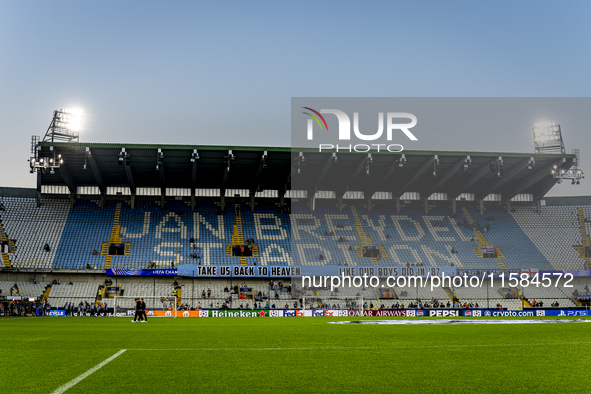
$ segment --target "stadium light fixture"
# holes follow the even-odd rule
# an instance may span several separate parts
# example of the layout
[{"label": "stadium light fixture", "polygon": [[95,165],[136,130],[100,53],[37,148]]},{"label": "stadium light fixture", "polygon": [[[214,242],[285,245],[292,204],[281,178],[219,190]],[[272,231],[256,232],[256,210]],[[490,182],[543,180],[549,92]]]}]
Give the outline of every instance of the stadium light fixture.
[{"label": "stadium light fixture", "polygon": [[439,160],[438,155],[435,155],[434,158],[433,165],[434,167],[433,172],[433,176],[436,177],[437,175],[437,167],[439,164]]},{"label": "stadium light fixture", "polygon": [[471,159],[472,158],[468,155],[464,161],[464,162],[461,166],[461,170],[463,173],[467,173],[468,171],[468,169],[472,162]]},{"label": "stadium light fixture", "polygon": [[306,165],[305,158],[303,154],[303,152],[299,152],[299,153],[298,157],[294,158],[294,166],[297,167],[297,173],[298,175],[301,174],[301,168],[305,166]]},{"label": "stadium light fixture", "polygon": [[535,165],[535,159],[532,157],[530,157],[530,159],[528,163],[527,167],[529,170],[533,169],[533,168]]},{"label": "stadium light fixture", "polygon": [[534,149],[536,153],[555,153],[564,154],[566,153],[562,137],[560,124],[554,122],[544,121],[536,122],[532,129],[534,142]]},{"label": "stadium light fixture", "polygon": [[79,142],[79,133],[81,129],[83,117],[83,111],[79,109],[61,109],[54,111],[52,120],[43,139],[44,142],[50,141],[51,142],[57,141],[64,142]]},{"label": "stadium light fixture", "polygon": [[65,162],[61,154],[56,154],[56,152],[51,145],[49,150],[51,151],[42,153],[40,147],[38,144],[39,136],[32,136],[31,147],[31,156],[28,161],[29,163],[30,173],[34,173],[38,171],[42,172],[44,174],[49,170],[49,174],[54,174],[56,168],[59,168]]},{"label": "stadium light fixture", "polygon": [[400,168],[406,167],[407,161],[405,154],[402,154],[400,159],[396,161],[396,162]]},{"label": "stadium light fixture", "polygon": [[262,156],[261,165],[262,169],[267,169],[268,163],[267,161],[268,157],[268,152],[266,151],[265,150]]},{"label": "stadium light fixture", "polygon": [[156,170],[159,170],[163,165],[163,153],[161,148],[158,149],[157,157],[157,161]]},{"label": "stadium light fixture", "polygon": [[580,153],[579,149],[573,149],[572,153],[575,157],[573,160],[573,166],[567,170],[562,168],[562,163],[566,162],[565,158],[558,164],[553,166],[551,173],[560,185],[564,179],[570,179],[572,185],[580,185],[580,181],[584,178],[584,173],[580,166]]},{"label": "stadium light fixture", "polygon": [[370,175],[370,165],[373,164],[373,159],[370,152],[369,154],[368,152],[368,156],[366,160],[366,167],[365,165],[366,171],[366,175]]},{"label": "stadium light fixture", "polygon": [[121,150],[119,154],[118,161],[118,165],[122,165],[124,162],[124,161],[128,159],[128,155],[125,148],[121,148]]},{"label": "stadium light fixture", "polygon": [[[42,140],[44,142],[79,142],[79,133],[81,128],[83,116],[83,111],[79,109],[60,109],[53,112],[52,120]],[[54,169],[58,167],[65,162],[60,153],[57,157],[52,145],[49,149],[51,156],[47,156],[41,157],[41,148],[38,144],[41,137],[35,135],[31,137],[31,156],[29,160],[30,172],[42,171],[44,174],[48,169],[52,175],[55,173]]]},{"label": "stadium light fixture", "polygon": [[235,161],[235,157],[231,150],[228,150],[228,155],[226,156],[224,156],[224,164],[226,167],[227,172],[231,172],[231,168]]}]

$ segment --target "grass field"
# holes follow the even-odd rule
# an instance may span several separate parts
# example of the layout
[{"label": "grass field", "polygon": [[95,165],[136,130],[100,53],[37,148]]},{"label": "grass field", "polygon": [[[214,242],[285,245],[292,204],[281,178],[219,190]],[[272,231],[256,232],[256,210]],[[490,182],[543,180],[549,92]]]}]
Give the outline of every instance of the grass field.
[{"label": "grass field", "polygon": [[390,325],[338,325],[326,323],[347,318],[153,318],[146,324],[132,324],[129,318],[58,318],[0,318],[0,348],[2,356],[0,393],[51,393],[124,349],[117,357],[68,389],[66,393],[184,393],[207,392],[225,393],[358,392],[380,393],[403,392],[537,392],[591,392],[591,380],[588,372],[591,365],[591,324],[456,325],[412,326]]}]

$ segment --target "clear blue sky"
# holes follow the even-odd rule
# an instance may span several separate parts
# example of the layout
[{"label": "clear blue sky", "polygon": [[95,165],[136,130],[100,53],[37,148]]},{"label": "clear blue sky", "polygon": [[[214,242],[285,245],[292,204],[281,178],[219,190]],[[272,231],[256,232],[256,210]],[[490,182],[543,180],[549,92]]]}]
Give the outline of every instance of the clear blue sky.
[{"label": "clear blue sky", "polygon": [[[294,96],[382,96],[574,97],[589,96],[591,89],[591,1],[494,1],[280,2],[208,2],[116,1],[89,2],[54,1],[0,1],[0,165],[0,185],[33,187],[35,178],[28,174],[27,162],[31,134],[44,134],[55,108],[79,106],[87,111],[81,141],[219,144],[290,145],[290,98]],[[564,130],[567,149],[580,147],[591,175],[591,150],[584,150],[591,140],[589,130]],[[510,135],[482,137],[507,139],[506,151],[532,151],[530,144],[512,144]],[[577,194],[591,194],[591,179],[577,190]],[[572,194],[570,188],[562,186],[557,194]],[[472,146],[458,146],[458,150],[482,150]]]}]

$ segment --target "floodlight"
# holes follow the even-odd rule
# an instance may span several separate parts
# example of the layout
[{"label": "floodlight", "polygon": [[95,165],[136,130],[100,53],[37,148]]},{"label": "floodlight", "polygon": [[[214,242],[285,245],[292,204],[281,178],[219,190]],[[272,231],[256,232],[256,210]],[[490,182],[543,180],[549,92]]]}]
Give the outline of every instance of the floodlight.
[{"label": "floodlight", "polygon": [[536,123],[533,127],[534,148],[537,153],[566,153],[561,133],[561,126],[557,123],[544,120]]},{"label": "floodlight", "polygon": [[79,130],[80,132],[83,116],[83,111],[80,109],[63,109],[53,111],[53,118],[47,131],[43,139],[44,142],[50,141],[77,142],[79,141]]}]

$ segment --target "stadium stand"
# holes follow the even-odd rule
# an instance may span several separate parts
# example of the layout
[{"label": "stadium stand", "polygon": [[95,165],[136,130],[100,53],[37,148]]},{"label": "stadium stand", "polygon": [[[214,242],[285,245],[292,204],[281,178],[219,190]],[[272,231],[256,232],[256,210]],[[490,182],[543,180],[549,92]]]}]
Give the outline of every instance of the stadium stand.
[{"label": "stadium stand", "polygon": [[[15,267],[30,268],[52,268],[58,252],[60,241],[63,237],[67,219],[71,213],[67,200],[48,200],[38,208],[34,199],[18,198],[4,198],[5,211],[1,212],[2,225],[8,238],[16,240],[15,249],[8,257]],[[44,250],[45,243],[49,245],[49,251]]]},{"label": "stadium stand", "polygon": [[39,282],[36,284],[29,282],[21,282],[23,281],[14,282],[0,281],[0,289],[3,295],[10,295],[10,289],[13,288],[13,295],[17,295],[22,297],[26,297],[37,298],[43,295],[49,283]]},{"label": "stadium stand", "polygon": [[[281,213],[275,204],[264,204],[251,211],[248,205],[227,205],[223,213],[218,205],[211,203],[199,204],[194,211],[185,203],[175,201],[162,210],[155,202],[140,202],[133,210],[126,202],[120,203],[121,211],[118,236],[126,246],[125,254],[111,256],[110,268],[146,268],[151,261],[158,267],[169,268],[171,264],[233,265],[237,264],[280,265],[309,265],[394,266],[417,265],[488,269],[502,268],[525,269],[530,268],[568,270],[585,269],[585,259],[572,247],[584,243],[589,223],[580,226],[577,207],[542,207],[540,215],[530,207],[518,207],[508,214],[498,206],[487,207],[482,214],[470,207],[459,210],[454,217],[448,207],[433,206],[427,215],[414,206],[403,207],[398,214],[386,206],[377,206],[370,213],[361,205],[346,205],[340,213],[331,202],[319,203],[314,212],[294,203],[291,215]],[[33,199],[5,198],[6,211],[0,213],[5,234],[16,243],[8,257],[14,268],[104,269],[117,203],[108,200],[103,208],[93,201],[77,201],[72,209],[65,200],[46,200],[38,207]],[[238,242],[235,237],[239,231],[242,243],[251,238],[256,242],[252,257],[234,257],[227,246]],[[478,245],[485,243],[495,245],[503,255],[498,259],[483,259],[478,256]],[[383,255],[378,259],[362,258],[360,247],[371,244],[380,248]],[[240,213],[242,226],[236,226],[236,212]],[[483,231],[475,231],[470,222],[476,223]],[[582,206],[581,211],[590,213],[591,207]],[[42,249],[47,242],[51,251]],[[191,258],[194,252],[200,257]]]},{"label": "stadium stand", "polygon": [[[388,155],[374,155],[371,161],[371,177],[359,176],[369,159],[355,154],[339,155],[339,161],[324,152],[307,152],[303,171],[303,153],[294,153],[291,149],[251,147],[199,147],[167,146],[92,144],[43,142],[37,144],[38,155],[62,154],[65,168],[37,173],[38,189],[13,190],[9,196],[1,193],[0,230],[3,270],[12,273],[23,296],[46,297],[52,303],[98,302],[106,269],[172,268],[181,265],[334,267],[351,266],[366,268],[437,267],[478,270],[511,269],[529,273],[546,270],[588,270],[591,266],[590,232],[591,204],[542,204],[542,198],[556,180],[545,169],[559,160],[570,169],[574,155],[535,155],[536,172],[526,171],[531,154],[504,154],[503,177],[488,168],[500,155],[480,152],[408,152],[406,160]],[[569,292],[554,288],[502,289],[499,284],[488,291],[476,288],[417,288],[409,286],[392,288],[392,301],[403,303],[434,299],[460,303],[477,300],[491,300],[509,308],[539,300],[546,304],[557,297],[564,306],[579,305]],[[245,283],[257,293],[268,293],[264,301],[282,308],[304,297],[310,306],[320,303],[342,306],[354,298],[380,304],[376,289],[344,289],[337,294],[325,289],[296,289],[293,294],[272,289],[260,279]],[[217,307],[227,300],[226,279],[197,282],[182,278],[179,288],[182,303],[196,303],[204,307]],[[173,293],[173,285],[154,279],[146,281],[120,280],[120,295],[168,297]],[[71,285],[32,284],[18,272],[32,273],[41,271],[75,275]],[[252,256],[233,256],[233,246],[252,245]],[[436,159],[441,178],[423,174]],[[574,290],[587,293],[587,279],[576,279]],[[470,160],[470,171],[461,171],[456,163]],[[227,306],[236,308],[247,301],[234,298]],[[8,281],[0,284],[5,295],[14,284]],[[496,257],[483,258],[482,251],[496,251]],[[160,161],[143,160],[158,152]],[[356,197],[342,195],[344,185]],[[200,298],[205,289],[211,289],[211,297]],[[121,299],[122,307],[130,307],[130,299]],[[506,298],[507,293],[519,293],[519,298]],[[297,166],[297,180],[291,180]],[[401,190],[391,190],[398,183]]]},{"label": "stadium stand", "polygon": [[73,306],[77,306],[81,302],[87,302],[92,305],[95,304],[98,288],[98,283],[74,283],[70,284],[66,284],[52,285],[47,299],[50,304],[61,307],[67,303],[71,303]]}]

